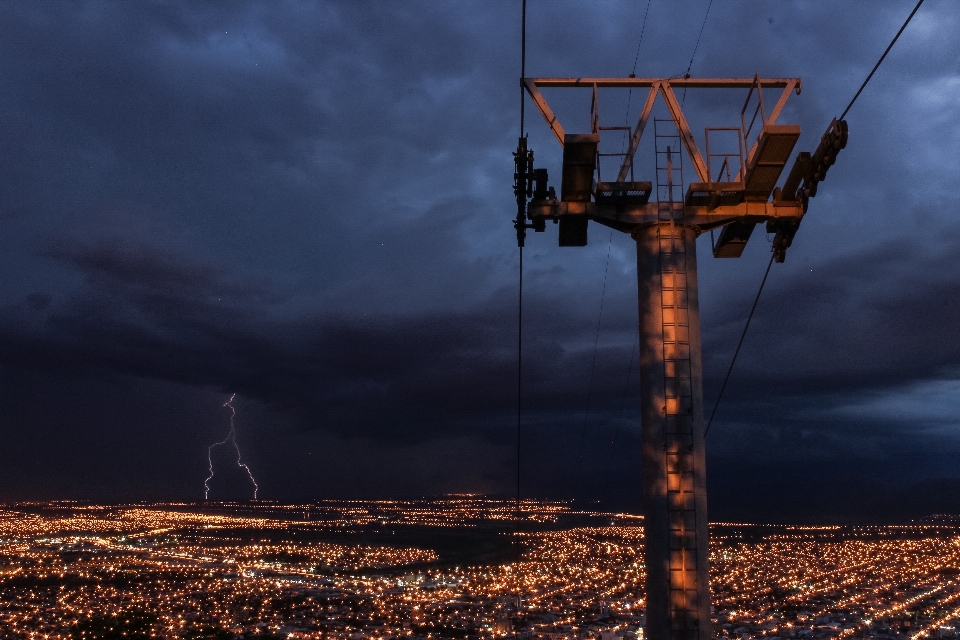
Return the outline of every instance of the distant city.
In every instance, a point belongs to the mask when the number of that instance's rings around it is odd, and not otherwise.
[[[7,504],[0,507],[0,638],[44,639],[117,638],[244,638],[390,639],[489,638],[642,640],[644,633],[643,519],[637,515],[576,510],[567,503],[524,500],[518,513],[514,502],[477,496],[460,495],[419,501],[332,501],[295,505],[266,502],[98,505],[69,502]],[[904,526],[794,526],[712,523],[710,555],[715,637],[732,640],[764,638],[907,640],[955,636],[960,617],[960,517],[936,516]]]

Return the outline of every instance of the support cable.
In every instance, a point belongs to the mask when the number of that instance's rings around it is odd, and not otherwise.
[[[519,524],[521,517],[521,499],[520,495],[521,461],[520,450],[521,440],[522,412],[522,314],[523,262],[523,248],[522,245],[519,249],[519,276],[518,299],[518,341],[517,346],[518,350],[517,403],[517,423],[516,438],[517,454],[516,477],[515,518],[516,520],[515,532],[519,537]],[[520,560],[520,552],[518,543],[517,559]]]
[[[923,2],[923,0],[919,0],[918,2],[875,65],[841,115],[839,119],[842,120],[853,105],[882,62],[889,52]]]
[[[650,6],[652,0],[648,0],[642,23],[640,35],[633,65],[631,73],[629,77],[635,77],[637,64],[638,64],[640,50],[642,42]],[[629,126],[629,120],[630,108],[632,97],[632,86],[628,93],[628,100],[625,118],[625,125]],[[620,149],[623,150],[623,143]]]
[[[695,46],[686,70],[684,74],[689,76],[696,53],[698,49],[711,7],[713,0],[710,0],[703,20],[701,26]]]
[[[712,6],[713,0],[710,0],[704,16],[695,46],[686,70],[683,75],[685,78],[689,78],[695,56],[697,52],[708,17]],[[681,107],[685,104],[686,88],[685,86],[681,101]]]
[[[517,368],[517,417],[516,440],[516,480],[514,540],[516,547],[516,568],[519,573],[522,550],[520,542],[519,532],[521,517],[521,447],[522,417],[522,344],[523,296],[523,242],[519,242],[519,251],[517,354],[518,361]],[[525,99],[524,90],[526,47],[526,12],[527,0],[522,0],[521,33],[520,123],[520,139],[525,137]],[[519,616],[521,607],[521,600],[520,583],[518,578],[517,585],[517,616]],[[526,222],[518,214],[517,225],[522,225]]]
[[[642,43],[643,37],[645,31],[645,27],[650,6],[652,0],[648,0],[645,11],[644,16],[642,23],[641,30],[636,53],[635,58],[632,69],[632,74],[635,74],[638,62],[640,49]]]
[[[774,258],[772,255],[752,308],[722,385],[719,394],[704,432],[704,437],[706,437],[715,416],[745,336],[771,267]],[[843,120],[866,86],[922,4],[924,0],[919,0],[855,94],[838,119]]]
[[[525,78],[525,59],[526,37],[526,0],[522,0],[521,47],[521,74],[520,97],[520,137],[523,137],[525,133],[524,123],[525,111],[525,99],[523,82]]]
[[[719,393],[708,422],[704,432],[704,438],[707,435],[723,396],[724,391],[733,369],[746,334],[755,311],[763,289],[773,263],[775,254],[771,254],[771,257],[762,280],[742,333]]]

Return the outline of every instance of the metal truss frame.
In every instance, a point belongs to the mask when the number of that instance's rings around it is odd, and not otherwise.
[[[763,126],[774,126],[792,91],[800,94],[802,88],[800,78],[760,78],[759,74],[752,78],[669,78],[665,79],[647,78],[526,78],[522,80],[523,85],[557,139],[563,147],[565,130],[541,93],[540,88],[590,88],[594,91],[591,112],[591,129],[598,130],[597,117],[598,108],[597,89],[602,88],[649,88],[648,93],[636,126],[630,135],[630,144],[618,174],[617,181],[623,181],[631,170],[634,157],[658,94],[662,97],[677,127],[700,182],[710,182],[707,166],[698,148],[674,91],[675,88],[712,89],[749,89],[748,102],[754,89],[758,91],[762,105],[762,92],[764,88],[783,90],[771,112],[762,114]],[[748,155],[748,159],[755,149],[755,145]]]

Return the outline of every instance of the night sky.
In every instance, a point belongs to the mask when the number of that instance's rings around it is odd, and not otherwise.
[[[0,10],[0,499],[200,500],[207,471],[207,446],[228,435],[230,394],[236,393],[236,439],[265,499],[378,498],[473,492],[511,495],[515,484],[517,251],[512,225],[512,156],[519,130],[520,2],[15,2]],[[707,442],[711,518],[765,520],[892,519],[960,506],[960,208],[955,197],[960,167],[960,3],[927,0],[848,115],[849,141],[812,203],[784,264],[775,264]],[[689,72],[699,77],[802,77],[803,86],[779,119],[804,128],[797,150],[813,151],[831,118],[840,114],[914,5],[912,0],[827,2],[731,0],[713,2],[697,47],[706,0],[586,2],[529,0],[527,76],[627,77],[668,77]],[[639,509],[635,254],[630,237],[591,223],[589,247],[557,248],[556,226],[529,236],[525,253],[523,495]],[[709,414],[769,257],[770,242],[759,227],[740,260],[713,260],[706,237],[699,244],[706,406]],[[704,126],[736,126],[744,95],[689,91],[683,106],[701,146]],[[211,498],[249,498],[253,490],[226,447],[214,448]],[[544,92],[568,132],[589,131],[589,90]],[[559,190],[560,149],[531,102],[527,105],[529,141]],[[601,124],[635,124],[644,95],[614,89],[600,95]],[[648,138],[638,154],[638,175],[654,156]]]

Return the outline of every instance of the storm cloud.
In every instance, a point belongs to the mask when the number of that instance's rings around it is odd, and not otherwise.
[[[515,463],[517,252],[511,224],[512,151],[518,134],[519,3],[31,3],[12,4],[0,12],[0,270],[0,420],[7,462],[0,473],[0,498],[199,499],[209,445],[224,434],[224,400],[238,393],[238,440],[266,498],[280,500],[511,491]],[[956,100],[960,93],[959,9],[945,0],[926,2],[848,116],[851,140],[814,200],[784,264],[775,264],[708,439],[712,516],[760,519],[882,517],[885,495],[909,503],[911,486],[937,486],[949,506],[960,443],[960,224],[952,194],[960,165]],[[593,226],[586,249],[559,249],[554,226],[529,236],[525,255],[522,480],[525,494],[637,508],[639,478],[634,251],[630,237]],[[714,2],[696,45],[707,2],[654,3],[643,25],[645,3],[529,3],[529,76],[627,76],[663,77],[692,75],[803,77],[803,92],[792,97],[780,120],[802,124],[801,150],[814,148],[831,117],[840,113],[912,7],[854,1],[834,8],[799,2]],[[714,261],[703,238],[699,250],[706,401],[712,407],[770,253],[759,229],[741,260]],[[739,116],[739,101],[691,91],[684,104],[695,130]],[[538,160],[557,180],[560,149],[529,103],[526,124]],[[589,96],[548,95],[569,132],[588,128]],[[636,119],[642,95],[602,94],[601,118],[618,125]]]

